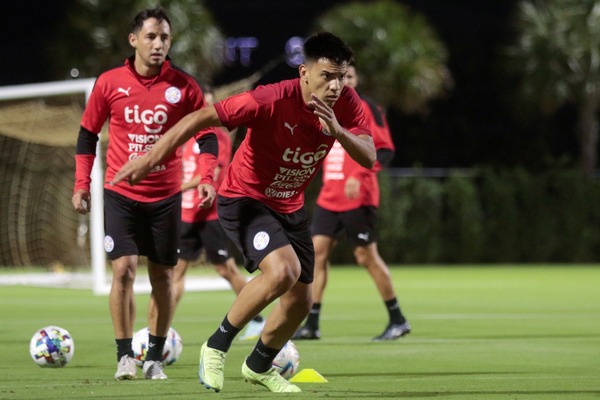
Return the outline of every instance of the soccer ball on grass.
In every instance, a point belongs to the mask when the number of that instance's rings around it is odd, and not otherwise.
[[[163,348],[162,363],[166,366],[175,363],[181,354],[183,346],[182,339],[176,330],[171,327],[168,332],[166,341]],[[149,335],[149,328],[145,327],[137,331],[133,336],[132,345],[134,353],[134,357],[136,364],[140,367],[142,367],[147,355]]]
[[[35,363],[42,367],[48,367],[57,368],[62,367],[69,363],[73,356],[74,352],[74,342],[72,337],[68,331],[58,326],[47,326],[37,330],[31,339],[30,344],[30,354]]]
[[[278,354],[273,361],[272,365],[279,373],[283,377],[287,379],[291,378],[298,371],[300,360],[299,353],[295,345],[292,341],[288,341],[281,350]]]

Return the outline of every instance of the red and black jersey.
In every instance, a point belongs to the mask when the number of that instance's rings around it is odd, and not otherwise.
[[[324,161],[322,177],[323,183],[316,203],[321,207],[330,211],[341,212],[352,210],[364,206],[380,207],[380,191],[376,173],[382,168],[378,161],[372,169],[364,168],[351,158],[337,141]],[[388,125],[382,110],[373,109],[373,104],[361,99],[361,103],[364,110],[366,120],[371,130],[374,143],[376,150],[386,149],[394,152],[395,148]],[[360,182],[360,195],[356,198],[350,199],[346,196],[345,189],[346,180],[352,176]],[[376,111],[382,113],[376,115]]]
[[[193,77],[178,69],[174,68],[169,60],[165,61],[159,74],[153,77],[142,77],[134,69],[134,58],[130,57],[123,66],[106,71],[98,77],[82,117],[81,124],[82,129],[98,134],[108,118],[108,146],[106,158],[105,188],[109,188],[133,200],[145,202],[161,200],[180,191],[181,179],[181,155],[180,150],[169,155],[152,170],[150,174],[137,185],[131,186],[125,181],[113,186],[109,184],[120,167],[129,160],[146,154],[168,129],[190,112],[206,105],[201,90]],[[75,190],[82,188],[89,190],[89,178],[91,171],[91,164],[78,155],[77,164]],[[214,132],[212,128],[201,132],[197,136]]]
[[[226,197],[249,197],[263,202],[278,213],[290,213],[298,210],[304,205],[304,191],[319,169],[326,155],[330,151],[335,139],[322,129],[318,118],[303,100],[299,78],[259,87],[251,91],[236,95],[215,104],[215,108],[223,125],[230,129],[242,125],[248,128],[246,136],[235,154],[224,181],[219,190],[219,194]],[[353,89],[345,87],[333,108],[337,119],[341,126],[355,135],[370,133],[364,117],[359,97]]]

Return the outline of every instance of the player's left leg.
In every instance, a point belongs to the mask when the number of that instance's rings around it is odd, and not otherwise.
[[[183,295],[185,287],[185,276],[189,263],[189,261],[183,259],[179,259],[176,266],[173,269],[173,288],[172,290],[174,298],[174,308],[176,308]],[[156,324],[157,315],[158,311],[156,302],[153,296],[150,297],[148,312],[148,317],[149,325]]]
[[[373,280],[385,305],[388,314],[389,320],[388,324],[382,334],[374,338],[374,340],[393,340],[410,333],[410,326],[407,321],[402,312],[395,293],[389,269],[387,265],[379,254],[376,241],[363,246],[355,246],[354,255],[358,264],[366,268]]]
[[[312,236],[312,240],[315,252],[314,280],[312,286],[312,295],[313,303],[305,324],[296,331],[292,338],[295,340],[316,340],[320,339],[320,335],[319,324],[321,308],[324,294],[327,284],[330,264],[329,257],[336,244],[336,240],[330,236],[322,234]]]

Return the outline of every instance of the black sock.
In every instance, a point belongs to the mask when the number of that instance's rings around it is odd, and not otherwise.
[[[254,322],[263,322],[264,318],[259,314],[260,315],[255,316],[253,319]]]
[[[148,345],[148,349],[145,360],[150,361],[162,361],[162,356],[164,345],[166,341],[166,337],[159,337],[149,334]]]
[[[132,359],[134,355],[132,347],[132,338],[125,338],[123,339],[115,339],[115,340],[117,347],[117,361],[121,361],[119,360],[125,355],[129,355]]]
[[[259,339],[250,356],[246,359],[246,363],[249,368],[253,371],[258,373],[262,373],[267,371],[272,367],[272,363],[274,359],[277,355],[281,349],[276,349],[270,348],[264,345],[261,339]]]
[[[398,302],[395,297],[392,299],[384,302],[389,315],[390,324],[402,324],[406,322],[406,320],[402,313]]]
[[[225,316],[224,320],[214,334],[209,338],[207,343],[208,347],[216,349],[224,352],[228,351],[234,338],[240,331],[240,329],[235,327],[228,321],[227,316]]]
[[[307,326],[315,330],[319,329],[319,322],[321,306],[321,303],[314,303],[309,313],[307,318],[306,325]]]

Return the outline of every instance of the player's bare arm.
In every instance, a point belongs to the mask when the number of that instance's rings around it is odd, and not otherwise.
[[[319,118],[323,128],[327,130],[340,143],[350,156],[362,166],[369,169],[373,167],[376,161],[376,152],[373,141],[371,137],[363,134],[359,135],[354,135],[346,130],[339,124],[332,108],[312,93],[309,105],[313,108],[314,112]]]
[[[138,183],[147,176],[154,166],[158,165],[165,157],[190,138],[197,132],[207,127],[218,126],[222,125],[213,106],[207,106],[193,112],[183,118],[164,134],[151,150],[142,157],[130,160],[122,166],[116,174],[111,183],[113,186],[126,178],[131,186]]]

